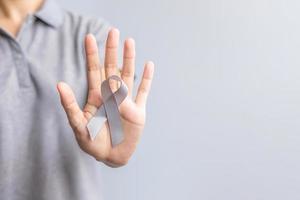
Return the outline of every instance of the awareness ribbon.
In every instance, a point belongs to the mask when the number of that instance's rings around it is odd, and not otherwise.
[[[111,141],[113,147],[122,142],[124,137],[122,131],[122,126],[121,119],[118,107],[126,97],[128,92],[128,88],[121,78],[116,75],[112,75],[102,82],[101,86],[102,102],[103,102],[100,108],[96,112],[96,113],[88,123],[87,126],[91,139],[94,140],[96,136],[105,122],[108,121],[111,137]],[[117,81],[120,83],[120,87],[113,93],[108,81],[112,79]]]

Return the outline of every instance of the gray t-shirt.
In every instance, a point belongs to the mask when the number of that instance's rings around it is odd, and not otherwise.
[[[108,23],[101,19],[83,17],[62,9],[52,0],[46,0],[41,9],[34,14],[28,15],[16,39],[12,37],[4,30],[0,28],[0,200],[97,200],[101,199],[101,180],[100,163],[80,149],[77,143],[60,102],[59,96],[56,87],[57,82],[64,81],[70,85],[74,91],[79,105],[83,108],[87,95],[87,82],[84,49],[84,38],[87,33],[92,33],[96,36],[99,46],[103,47],[109,27]]]

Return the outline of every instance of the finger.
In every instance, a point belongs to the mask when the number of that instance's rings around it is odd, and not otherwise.
[[[116,75],[117,74],[118,56],[119,35],[119,30],[115,28],[113,28],[109,31],[108,36],[106,43],[105,54],[105,59],[104,63],[105,67],[105,72],[106,78],[107,78],[112,75]],[[115,90],[117,86],[118,85],[115,84],[111,85],[112,89]]]
[[[83,128],[83,125],[86,119],[85,119],[83,114],[75,98],[74,94],[72,90],[67,84],[63,82],[59,82],[57,85],[58,92],[59,92],[61,103],[66,113],[70,124],[73,129],[75,129],[79,130]]]
[[[132,38],[128,38],[130,39],[125,40],[124,46],[123,59],[123,64],[121,76],[122,80],[124,81],[128,88],[128,94],[130,98],[132,94],[133,85],[134,81],[135,55],[135,43],[133,39]]]
[[[85,115],[89,120],[96,112],[98,107],[100,106],[101,102],[101,96],[100,92],[101,78],[100,63],[97,44],[95,37],[91,34],[88,34],[85,39],[85,48],[87,63],[88,88],[88,96],[87,103],[83,110]]]
[[[148,95],[150,90],[153,77],[154,70],[154,66],[153,62],[147,62],[145,65],[142,79],[140,84],[138,90],[137,94],[136,99],[135,101],[138,106],[145,107]]]

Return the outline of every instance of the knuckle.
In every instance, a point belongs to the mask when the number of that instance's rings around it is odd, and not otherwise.
[[[127,70],[122,70],[122,76],[125,77],[133,77],[134,75],[135,74],[131,71]]]
[[[148,91],[146,87],[140,87],[139,89],[139,93],[140,92],[144,94],[146,94]]]
[[[107,63],[105,64],[106,68],[111,69],[116,68],[117,67],[117,63]]]

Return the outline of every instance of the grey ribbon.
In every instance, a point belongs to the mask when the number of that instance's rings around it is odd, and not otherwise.
[[[102,100],[103,103],[96,113],[87,125],[87,127],[91,138],[93,141],[101,129],[106,120],[108,121],[109,129],[110,129],[112,146],[114,146],[122,142],[123,138],[124,138],[122,130],[122,126],[121,119],[118,107],[127,96],[128,90],[125,84],[120,77],[116,75],[112,75],[102,82],[101,86],[101,90]],[[109,82],[112,78],[120,83],[120,86],[114,93],[111,89]]]

